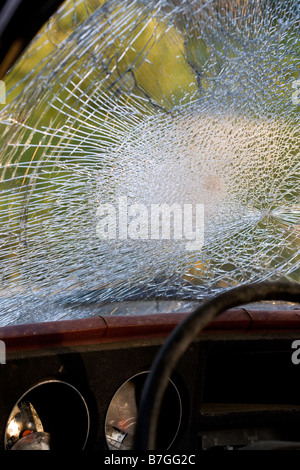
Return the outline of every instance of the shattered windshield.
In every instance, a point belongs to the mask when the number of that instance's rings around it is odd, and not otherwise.
[[[0,286],[0,325],[81,317],[103,311],[118,315],[122,303],[130,303],[129,314],[134,312],[135,301],[171,302],[173,311],[184,308],[223,290],[245,283],[267,279],[300,281],[299,125],[300,97],[300,1],[241,0],[162,0],[98,1],[70,0],[65,3],[37,36],[22,58],[4,79],[6,87],[6,105],[0,105]]]

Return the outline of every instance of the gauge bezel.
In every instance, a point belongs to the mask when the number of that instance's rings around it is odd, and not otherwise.
[[[86,429],[86,434],[81,450],[83,450],[87,443],[90,431],[90,415],[88,406],[83,396],[79,390],[73,385],[68,382],[62,380],[54,379],[50,379],[39,382],[26,390],[18,399],[13,406],[9,414],[6,424],[4,434],[4,449],[9,450],[7,443],[7,429],[11,420],[15,415],[14,411],[20,402],[25,399],[26,395],[28,395],[37,389],[46,385],[55,384],[63,385],[69,387],[72,391],[76,393],[81,401],[84,409],[85,409],[86,413],[87,424]]]
[[[104,423],[104,428],[105,442],[106,446],[109,451],[117,451],[122,450],[122,448],[118,449],[110,446],[107,439],[107,430],[106,432],[107,424],[107,420],[110,409],[116,397],[124,386],[138,377],[145,375],[145,380],[150,371],[148,370],[143,370],[131,376],[120,385],[114,393],[107,407]],[[181,429],[183,422],[183,402],[182,395],[177,384],[175,383],[174,378],[169,378],[169,384],[172,385],[173,389],[177,396],[178,400],[178,413],[179,417],[176,430],[172,439],[168,446],[165,450],[169,450],[173,445]],[[137,421],[137,415],[136,418]]]

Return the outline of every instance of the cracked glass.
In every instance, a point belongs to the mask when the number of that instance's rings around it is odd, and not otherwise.
[[[0,106],[0,286],[1,325],[82,317],[100,312],[134,314],[138,301],[153,302],[157,312],[183,310],[214,294],[241,284],[269,279],[300,281],[299,125],[300,97],[300,9],[298,0],[274,1],[266,0],[182,1],[172,0],[90,1],[76,0],[66,2],[42,29],[22,57],[4,79],[7,91],[6,106]],[[166,207],[166,219],[160,214],[155,232],[153,213]],[[198,229],[200,236],[189,250],[188,245]]]

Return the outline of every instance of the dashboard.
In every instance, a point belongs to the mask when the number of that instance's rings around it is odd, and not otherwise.
[[[0,327],[0,450],[20,450],[24,449],[134,451],[145,382],[160,351],[176,327],[188,317],[189,311],[158,310],[159,299],[200,298],[212,289],[217,291],[273,273],[298,282],[299,233],[297,143],[299,124],[296,71],[300,62],[297,53],[299,17],[296,2],[206,2],[124,2],[48,1],[41,6],[34,0],[2,2],[0,32],[0,77],[8,82],[10,104],[1,111],[2,175],[1,217],[4,223],[0,277],[4,286],[0,308],[10,320],[25,324]],[[157,428],[157,450],[180,452],[235,450],[248,448],[299,447],[300,309],[291,303],[267,303],[226,310],[193,338],[168,380]],[[170,201],[179,194],[179,206],[205,205],[205,250],[191,255],[188,244],[179,250],[174,218],[174,240],[151,231],[151,246],[142,236],[141,225],[148,228],[148,209]],[[132,224],[124,237],[121,228],[124,195],[147,211],[142,224]],[[108,234],[97,219],[113,200],[118,201],[119,225]],[[137,312],[136,299],[154,299]],[[184,232],[192,231],[184,211]],[[33,36],[35,40],[21,57]],[[20,62],[9,72],[19,56]],[[50,23],[40,30],[50,16]],[[28,323],[39,318],[42,323]]]
[[[6,362],[0,366],[0,450],[31,447],[70,450],[132,450],[134,446],[134,435],[137,421],[139,401],[145,379],[160,348],[174,328],[187,317],[186,313],[116,317],[102,316],[77,320],[4,327],[0,329],[0,337],[6,347]],[[242,308],[228,310],[215,319],[197,336],[180,360],[170,380],[164,399],[158,428],[157,449],[188,452],[238,449],[261,442],[300,442],[300,433],[298,424],[300,415],[298,351],[300,335],[299,309],[293,307],[276,309]]]

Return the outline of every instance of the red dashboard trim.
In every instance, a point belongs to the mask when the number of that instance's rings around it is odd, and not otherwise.
[[[31,349],[63,347],[119,341],[160,337],[167,337],[171,332],[188,314],[184,313],[169,314],[162,314],[125,316],[102,316],[82,319],[19,325],[0,327],[0,340],[4,341],[7,351]],[[278,310],[254,310],[242,308],[235,308],[223,313],[209,324],[200,334],[204,335],[209,334],[257,332],[267,331],[286,332],[291,331],[295,332],[300,331],[300,309]]]

